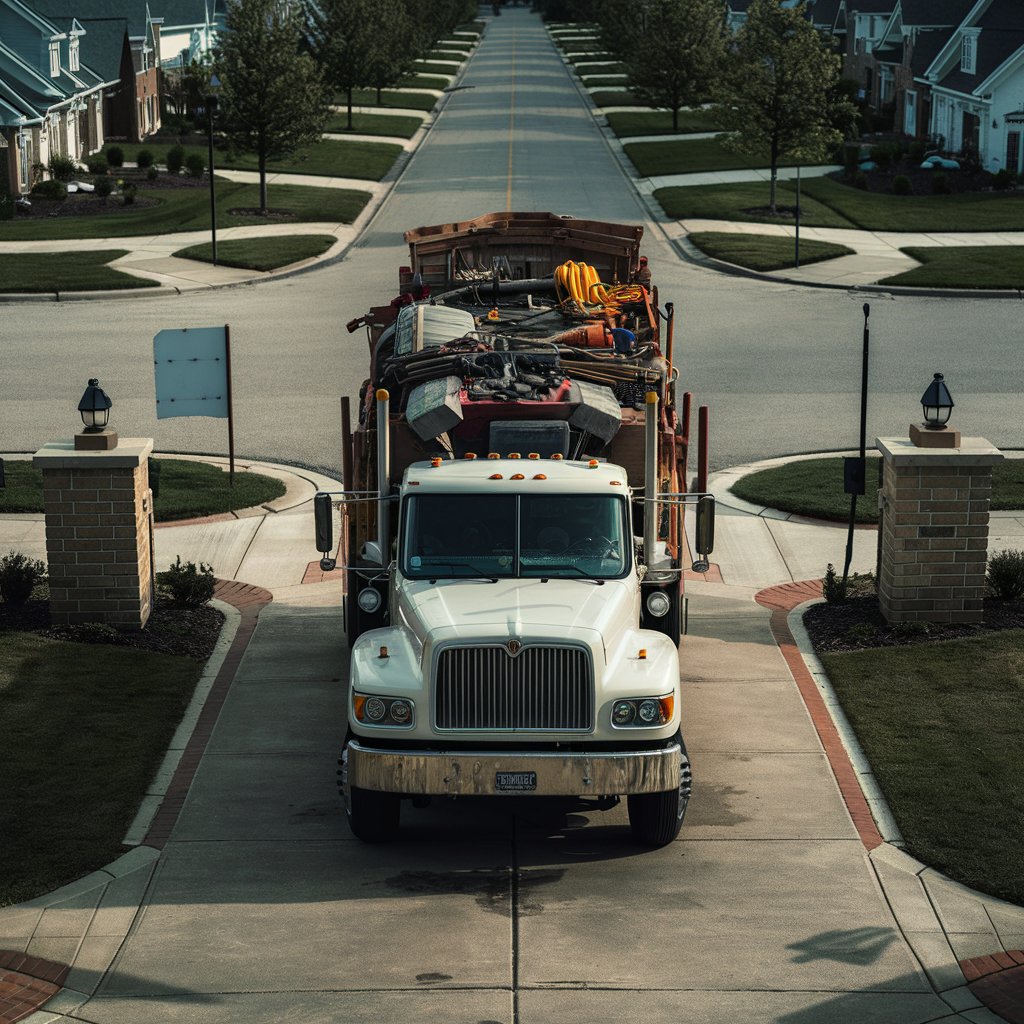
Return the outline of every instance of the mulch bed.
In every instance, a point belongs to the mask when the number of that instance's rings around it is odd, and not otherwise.
[[[914,622],[889,624],[882,616],[877,599],[874,595],[853,597],[842,603],[812,605],[804,614],[804,622],[816,653],[829,653],[879,647],[906,646],[982,635],[988,632],[1024,627],[1024,600],[1011,601],[989,598],[984,601],[984,622],[979,625]]]
[[[100,623],[88,623],[76,625],[51,625],[48,600],[36,598],[19,607],[0,602],[0,634],[13,631],[32,632],[54,639],[82,643],[98,643],[132,647],[153,652],[190,657],[198,661],[206,661],[212,653],[224,621],[223,613],[210,606],[195,608],[176,608],[159,597],[146,626],[142,631],[121,631]]]

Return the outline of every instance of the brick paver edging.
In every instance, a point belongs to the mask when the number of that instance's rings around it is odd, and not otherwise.
[[[0,950],[0,1024],[12,1024],[30,1015],[59,991],[70,970],[69,966],[19,952]]]
[[[847,808],[861,841],[869,851],[880,846],[883,842],[856,774],[830,713],[805,663],[788,624],[788,616],[792,609],[805,602],[822,596],[821,580],[809,580],[775,586],[761,591],[755,595],[756,602],[771,610],[770,628],[781,653],[795,681],[821,742]]]
[[[960,965],[971,993],[993,1012],[1011,1024],[1024,1024],[1024,951],[1013,950],[1002,953],[961,960]]]
[[[143,840],[144,845],[163,850],[175,825],[216,722],[241,660],[254,632],[260,611],[272,600],[272,594],[263,588],[233,581],[217,580],[215,588],[215,597],[236,607],[242,615],[234,638],[215,679],[171,782]]]

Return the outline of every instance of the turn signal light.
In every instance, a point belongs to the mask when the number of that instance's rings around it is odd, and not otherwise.
[[[588,468],[597,468],[599,465],[599,461],[595,459],[591,459],[588,463]]]
[[[647,649],[641,648],[638,652],[638,660],[646,660],[647,656]]]

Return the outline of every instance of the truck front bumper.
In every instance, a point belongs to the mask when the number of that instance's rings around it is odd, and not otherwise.
[[[352,738],[346,746],[342,764],[342,785],[347,795],[350,787],[410,795],[466,795],[615,796],[669,791],[679,788],[683,771],[689,776],[689,763],[679,742],[672,742],[662,749],[625,752],[563,753],[396,750],[373,749]]]

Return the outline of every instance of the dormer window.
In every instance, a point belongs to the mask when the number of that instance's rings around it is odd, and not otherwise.
[[[60,45],[59,41],[54,41],[49,44],[49,53],[50,75],[53,79],[60,76]]]
[[[960,69],[962,73],[971,74],[975,74],[976,70],[977,40],[978,31],[966,32],[962,38],[962,43]]]
[[[73,72],[80,71],[79,41],[77,37],[72,37],[69,43],[69,70]]]

